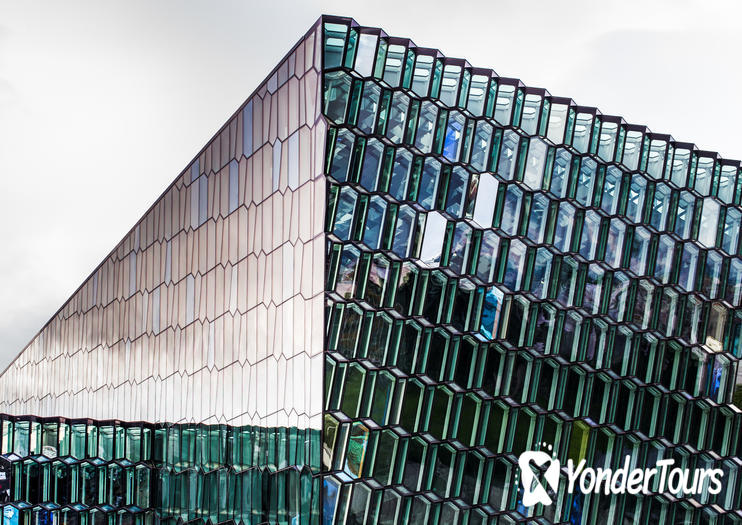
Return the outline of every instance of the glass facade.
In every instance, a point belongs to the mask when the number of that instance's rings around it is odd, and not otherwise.
[[[0,377],[0,502],[3,525],[140,525],[163,522],[320,524],[324,285],[325,121],[321,114],[321,27],[318,21],[296,45]]]
[[[521,83],[344,18],[323,16],[0,377],[0,502],[4,525],[135,525],[165,521],[210,523],[493,525],[524,523],[742,523],[742,256],[742,180],[740,164]],[[725,473],[719,494],[660,491],[656,479],[643,494],[598,495],[567,492],[564,469],[551,505],[524,506],[517,458],[525,451],[542,449],[565,464],[569,459],[602,468],[652,465],[668,457],[686,469],[717,468]]]
[[[0,448],[0,471],[11,481],[0,495],[3,502],[12,504],[3,506],[3,524],[37,523],[145,525],[158,521],[210,522],[277,523],[305,523],[318,522],[320,430],[308,429],[192,424],[161,424],[3,416]]]
[[[741,263],[739,242],[742,188],[739,164],[573,102],[495,74],[344,18],[324,20],[324,112],[327,119],[327,325],[323,449],[325,523],[359,524],[662,523],[740,523],[742,502],[741,458],[742,356]],[[725,480],[720,494],[659,493],[656,478],[646,494],[568,494],[564,471],[552,505],[524,507],[517,458],[523,451],[546,449],[564,465],[568,459],[603,468],[619,468],[627,454],[639,468],[670,457],[682,468],[722,468]]]

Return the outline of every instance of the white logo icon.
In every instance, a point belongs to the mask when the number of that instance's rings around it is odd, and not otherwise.
[[[518,462],[521,473],[521,483],[524,490],[523,505],[527,507],[540,503],[547,506],[552,504],[552,500],[542,484],[537,478],[531,464],[532,462],[537,467],[541,467],[547,463],[551,462],[543,476],[550,487],[555,491],[558,490],[560,465],[559,461],[543,451],[525,451],[519,457]]]

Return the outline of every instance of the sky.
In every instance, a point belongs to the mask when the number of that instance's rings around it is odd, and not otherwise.
[[[0,0],[0,275],[0,369],[4,368],[42,327],[146,211],[152,203],[322,13],[351,16],[363,25],[382,27],[390,35],[411,38],[418,46],[439,48],[446,56],[466,58],[473,66],[493,68],[499,75],[519,78],[527,85],[545,88],[554,95],[571,97],[578,103],[673,136],[729,158],[742,159],[741,129],[742,105],[739,101],[742,4],[733,0],[611,1],[386,1],[305,1],[301,2],[187,1]]]

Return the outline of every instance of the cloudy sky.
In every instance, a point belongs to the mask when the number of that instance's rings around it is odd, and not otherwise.
[[[687,0],[657,1],[441,1],[305,2],[187,1],[0,1],[0,352],[0,369],[4,367],[55,312],[321,13],[353,16],[361,24],[383,27],[390,35],[411,37],[420,46],[440,48],[447,56],[466,57],[474,66],[493,67],[500,75],[513,77],[615,115],[732,158],[742,159],[740,86],[742,82],[739,55],[742,50],[741,9],[737,1]]]

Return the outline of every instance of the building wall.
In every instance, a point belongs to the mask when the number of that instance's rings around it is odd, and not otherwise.
[[[324,434],[324,520],[328,523],[525,523],[529,518],[542,523],[690,523],[739,519],[740,499],[742,356],[742,261],[740,247],[742,180],[739,163],[662,135],[485,70],[344,18],[325,24],[324,109],[328,122],[328,251],[327,392]],[[649,495],[567,494],[564,474],[552,505],[524,506],[517,459],[526,450],[540,450],[559,460],[615,469],[630,455],[633,466],[652,468],[659,459],[673,458],[681,467],[723,469],[723,491],[668,495],[653,485]]]
[[[322,389],[324,234],[325,181],[323,167],[326,126],[320,114],[320,32],[315,26],[176,180],[59,311],[0,376],[0,411],[11,414],[179,423],[217,423],[320,428]]]

